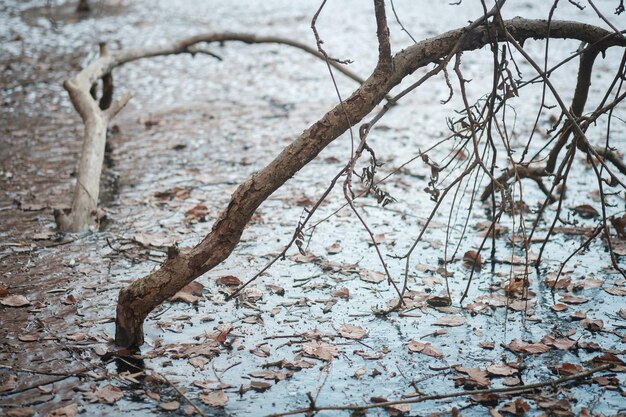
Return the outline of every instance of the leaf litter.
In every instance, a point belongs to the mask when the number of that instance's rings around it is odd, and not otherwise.
[[[346,216],[329,226],[321,225],[306,254],[294,254],[270,272],[235,301],[225,303],[223,296],[233,292],[277,250],[276,246],[259,243],[271,235],[291,232],[299,213],[290,206],[310,205],[314,198],[303,198],[301,191],[286,188],[279,206],[269,200],[256,224],[245,232],[241,247],[225,265],[179,293],[153,313],[146,324],[147,344],[135,359],[158,372],[142,376],[107,370],[132,385],[126,387],[102,382],[97,376],[83,376],[99,384],[78,387],[80,406],[74,403],[61,407],[49,400],[43,402],[52,415],[74,416],[80,411],[111,413],[129,409],[131,395],[143,400],[139,415],[182,409],[188,403],[172,388],[174,384],[189,391],[186,396],[208,407],[226,408],[236,414],[253,415],[261,405],[264,413],[283,411],[305,400],[303,392],[318,390],[333,404],[345,401],[336,392],[372,393],[371,402],[400,398],[413,391],[412,380],[426,393],[515,385],[578,372],[596,364],[614,364],[613,372],[593,378],[605,412],[622,398],[623,368],[624,283],[583,260],[556,280],[557,265],[546,262],[545,269],[531,279],[510,277],[507,269],[497,266],[491,274],[486,252],[467,251],[462,260],[442,266],[440,259],[443,236],[435,234],[424,248],[417,267],[410,271],[406,310],[382,319],[371,312],[394,297],[377,262],[369,257],[359,231],[344,231]],[[77,362],[85,361],[97,370],[110,351],[91,358],[90,344],[99,343],[111,349],[115,293],[132,278],[146,274],[165,258],[165,248],[177,241],[184,247],[203,234],[215,208],[225,206],[224,187],[212,188],[207,185],[217,180],[237,184],[246,165],[257,170],[251,157],[243,164],[223,163],[232,152],[225,141],[212,146],[211,163],[230,174],[220,179],[218,171],[201,186],[189,186],[198,178],[198,170],[182,168],[179,176],[167,170],[176,157],[160,155],[146,163],[146,177],[121,190],[119,206],[112,205],[114,223],[104,236],[87,237],[82,243],[66,240],[64,246],[45,248],[55,236],[44,233],[38,241],[32,267],[26,257],[21,267],[31,268],[21,281],[8,281],[6,291],[0,293],[3,314],[31,314],[42,322],[31,320],[11,333],[2,363],[14,364],[8,354],[39,349],[47,354],[30,356],[18,367],[44,370],[47,363],[71,375]],[[124,160],[124,153],[139,145],[170,151],[180,141],[159,137],[157,128],[200,125],[207,115],[191,113],[178,119],[170,115],[130,116],[119,123],[134,141],[115,139],[121,169],[130,174],[136,162]],[[585,415],[587,407],[574,405],[583,387],[572,386],[554,394],[529,394],[523,399],[496,398],[497,405],[465,413],[525,415],[535,407]],[[244,131],[240,118],[285,137],[292,137],[292,128],[281,129],[256,115],[264,108],[255,102],[251,108],[226,108],[219,129]],[[37,271],[66,276],[81,291],[58,298],[18,287],[29,282]],[[402,244],[403,233],[414,225],[387,227],[393,212],[371,212],[371,220],[385,233],[375,233],[377,246],[387,249]],[[203,137],[181,128],[190,144],[174,151],[184,155],[190,164],[205,167],[207,155],[184,154]],[[7,394],[24,385],[31,374],[0,374],[0,388]],[[471,269],[476,273],[467,304],[460,311],[458,301]],[[571,211],[583,220],[595,217],[592,208],[579,205]],[[420,203],[398,209],[425,217]],[[523,254],[508,256],[505,247],[501,259],[519,265]],[[83,250],[85,272],[80,272],[73,256]],[[40,212],[22,211],[21,216],[40,216],[47,205],[31,206]],[[299,177],[297,187],[315,188],[314,181]],[[388,408],[402,414],[419,408],[400,405]],[[610,220],[623,239],[623,224],[617,216]],[[44,269],[48,259],[58,260],[63,269]],[[503,247],[510,227],[498,225]],[[232,139],[236,146],[249,146],[250,137]],[[437,402],[435,410],[452,413],[450,405]],[[27,404],[33,397],[15,395],[9,398]],[[178,322],[178,327],[156,326],[156,322]],[[141,120],[141,132],[128,121]],[[592,258],[604,248],[590,247]],[[391,276],[398,281],[402,273],[395,268]],[[259,154],[269,158],[274,153],[258,149]],[[261,53],[253,57],[271,66]],[[52,282],[42,282],[42,287],[55,288]],[[158,85],[160,78],[150,75],[151,82]],[[487,229],[476,226],[476,237]],[[396,137],[380,138],[396,144]],[[553,300],[551,281],[558,296]],[[327,374],[331,384],[321,384]],[[452,295],[444,289],[448,280]],[[63,133],[74,135],[60,124]],[[341,152],[332,158],[343,161]],[[298,385],[297,373],[305,382]]]

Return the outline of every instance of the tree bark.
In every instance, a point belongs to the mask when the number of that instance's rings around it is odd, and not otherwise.
[[[158,305],[173,295],[187,284],[225,260],[238,243],[244,228],[259,205],[303,167],[317,156],[325,147],[349,128],[348,119],[353,126],[367,116],[403,78],[420,68],[444,58],[459,44],[459,51],[470,51],[485,46],[494,38],[500,41],[507,39],[505,34],[497,32],[494,25],[490,34],[483,26],[469,30],[465,28],[454,30],[416,44],[396,54],[388,65],[376,68],[368,79],[347,99],[324,115],[289,145],[267,166],[240,185],[233,195],[227,207],[213,226],[211,232],[195,247],[173,255],[157,270],[143,278],[139,279],[120,291],[117,309],[115,342],[120,346],[137,347],[144,343],[143,323],[148,314]],[[532,38],[569,38],[594,43],[608,38],[607,46],[625,44],[622,38],[598,27],[574,22],[531,20],[518,18],[504,22],[510,34],[520,41]]]

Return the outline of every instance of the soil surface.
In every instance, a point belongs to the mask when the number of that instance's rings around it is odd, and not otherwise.
[[[346,133],[262,205],[231,258],[153,312],[145,323],[146,343],[139,352],[119,351],[113,344],[117,291],[158,267],[173,243],[185,248],[198,242],[209,230],[237,185],[262,167],[338,100],[324,62],[285,46],[229,44],[207,46],[212,54],[184,55],[143,60],[118,68],[113,74],[117,95],[129,90],[134,97],[111,124],[101,188],[99,228],[83,235],[57,232],[52,210],[69,208],[84,128],[61,85],[96,55],[98,42],[107,42],[112,50],[141,47],[210,31],[234,31],[283,36],[314,45],[310,22],[320,2],[281,0],[254,2],[93,0],[91,13],[76,14],[73,1],[7,1],[0,3],[0,102],[0,412],[10,416],[149,415],[208,415],[259,416],[316,406],[365,405],[377,402],[520,386],[557,379],[610,363],[617,368],[572,381],[518,394],[466,395],[367,411],[369,415],[506,415],[611,416],[625,413],[626,280],[611,264],[606,239],[596,238],[566,264],[553,289],[562,262],[585,242],[600,220],[589,213],[600,211],[598,184],[590,164],[579,156],[570,175],[562,216],[537,268],[526,265],[537,256],[556,208],[549,207],[527,254],[521,248],[520,216],[503,215],[496,240],[486,239],[480,268],[463,261],[466,252],[479,249],[491,217],[490,205],[469,201],[488,183],[465,182],[454,200],[446,199],[408,260],[403,257],[414,243],[435,205],[426,191],[433,172],[418,154],[449,135],[446,123],[462,106],[457,86],[451,102],[440,104],[450,95],[443,75],[432,79],[390,111],[371,134],[370,143],[381,163],[376,179],[395,173],[380,186],[397,201],[382,207],[371,194],[354,200],[359,213],[369,226],[397,287],[409,286],[406,309],[388,315],[377,314],[395,303],[397,292],[387,282],[369,234],[346,204],[340,185],[329,195],[306,230],[301,254],[295,247],[233,301],[223,301],[236,285],[251,278],[281,251],[298,225],[348,159],[354,142]],[[377,49],[371,3],[331,1],[320,16],[318,29],[330,56],[353,61],[349,68],[365,78],[375,65]],[[480,15],[476,3],[394,1],[401,23],[418,40],[461,26]],[[519,99],[510,101],[509,126],[512,145],[522,148],[533,130],[541,98],[541,85],[530,85]],[[469,99],[478,101],[491,87],[491,55],[487,49],[463,55]],[[598,103],[618,68],[622,53],[610,50],[596,65],[588,108]],[[549,106],[541,110],[530,151],[541,150],[559,110]],[[550,5],[538,0],[512,3],[506,15],[546,19]],[[550,77],[566,102],[570,101],[577,67],[575,59]],[[563,1],[553,18],[585,21],[607,27],[592,11]],[[532,181],[523,183],[524,223],[528,228],[544,196]],[[626,113],[618,107],[610,130],[614,146],[623,150]],[[577,42],[552,41],[550,62],[557,63],[577,50]],[[389,11],[393,45],[396,51],[413,43]],[[624,216],[624,189],[610,197],[607,216]],[[459,143],[449,141],[429,153],[431,160],[442,162]],[[625,268],[626,242],[611,228],[618,264]],[[606,1],[601,10],[621,29],[626,17],[611,14],[618,3]],[[357,88],[355,82],[335,73],[342,98]],[[525,48],[542,63],[545,42],[529,42]],[[527,80],[536,75],[518,56],[519,76]],[[593,132],[600,144],[609,126],[601,119]],[[349,410],[319,412],[319,416],[350,415]],[[460,172],[441,172],[443,185]],[[426,73],[426,68],[408,79],[405,87]],[[449,287],[453,305],[444,302]],[[365,189],[355,178],[355,192]],[[364,157],[358,172],[370,165]]]

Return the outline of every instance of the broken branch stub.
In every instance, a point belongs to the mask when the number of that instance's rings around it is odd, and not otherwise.
[[[601,28],[575,22],[532,20],[518,18],[503,22],[508,32],[502,33],[491,26],[491,30],[483,26],[453,30],[431,39],[422,41],[397,53],[388,65],[378,66],[373,72],[352,95],[327,113],[305,131],[289,145],[270,163],[239,186],[209,234],[195,247],[182,251],[146,277],[139,279],[120,291],[117,308],[115,341],[119,346],[137,347],[144,343],[143,323],[148,314],[158,305],[173,295],[188,283],[216,266],[228,257],[238,243],[244,228],[260,204],[314,158],[329,144],[349,128],[347,120],[357,123],[370,113],[397,84],[416,70],[445,57],[456,48],[461,51],[475,50],[488,44],[494,39],[504,42],[508,33],[520,41],[531,38],[540,39],[550,38],[575,39],[591,43],[609,39],[607,46],[624,44],[623,39]]]

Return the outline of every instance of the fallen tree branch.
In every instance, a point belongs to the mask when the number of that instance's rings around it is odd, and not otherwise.
[[[274,160],[239,186],[232,196],[230,202],[213,226],[211,232],[195,247],[181,251],[171,251],[170,255],[159,269],[136,281],[120,291],[117,309],[115,342],[120,346],[137,347],[144,343],[143,323],[149,312],[189,283],[225,260],[239,242],[243,230],[260,204],[321,152],[325,147],[351,127],[348,120],[353,124],[363,119],[384,99],[386,95],[408,75],[421,68],[446,57],[455,49],[466,51],[478,49],[495,39],[502,41],[513,38],[521,42],[527,39],[553,38],[572,39],[593,43],[603,40],[603,46],[626,45],[623,39],[599,27],[575,22],[532,20],[518,18],[502,22],[507,31],[492,26],[488,28],[482,26],[453,30],[436,37],[422,41],[399,52],[392,59],[387,71],[383,71],[377,66],[373,72],[352,95],[327,113],[304,132],[281,152]],[[153,53],[157,54],[161,52],[157,47]]]
[[[477,390],[420,396],[416,398],[360,405],[320,406],[311,407],[279,413],[272,414],[267,417],[278,417],[301,414],[311,415],[323,411],[362,411],[379,408],[384,408],[406,404],[414,404],[429,401],[485,394],[516,394],[533,391],[539,388],[558,385],[575,380],[585,378],[599,372],[607,370],[614,366],[613,364],[606,364],[578,373],[560,378],[517,387],[513,387]]]
[[[94,214],[97,208],[99,193],[99,186],[104,156],[107,130],[109,123],[127,103],[131,97],[129,93],[124,94],[119,100],[113,101],[113,80],[111,74],[114,68],[136,60],[153,57],[186,53],[193,55],[200,53],[208,54],[210,52],[197,50],[197,44],[235,41],[251,44],[266,43],[287,45],[304,51],[320,59],[325,59],[322,54],[308,45],[285,38],[270,36],[259,36],[242,33],[211,33],[191,37],[168,45],[113,52],[108,50],[105,44],[100,44],[100,57],[94,61],[74,77],[63,84],[69,95],[71,102],[81,117],[85,127],[81,156],[71,210],[69,214],[55,210],[55,220],[59,229],[72,232],[86,231],[95,224]],[[343,74],[359,83],[364,82],[361,78],[343,66],[335,62],[328,63]],[[97,82],[102,79],[102,97],[97,101]]]

